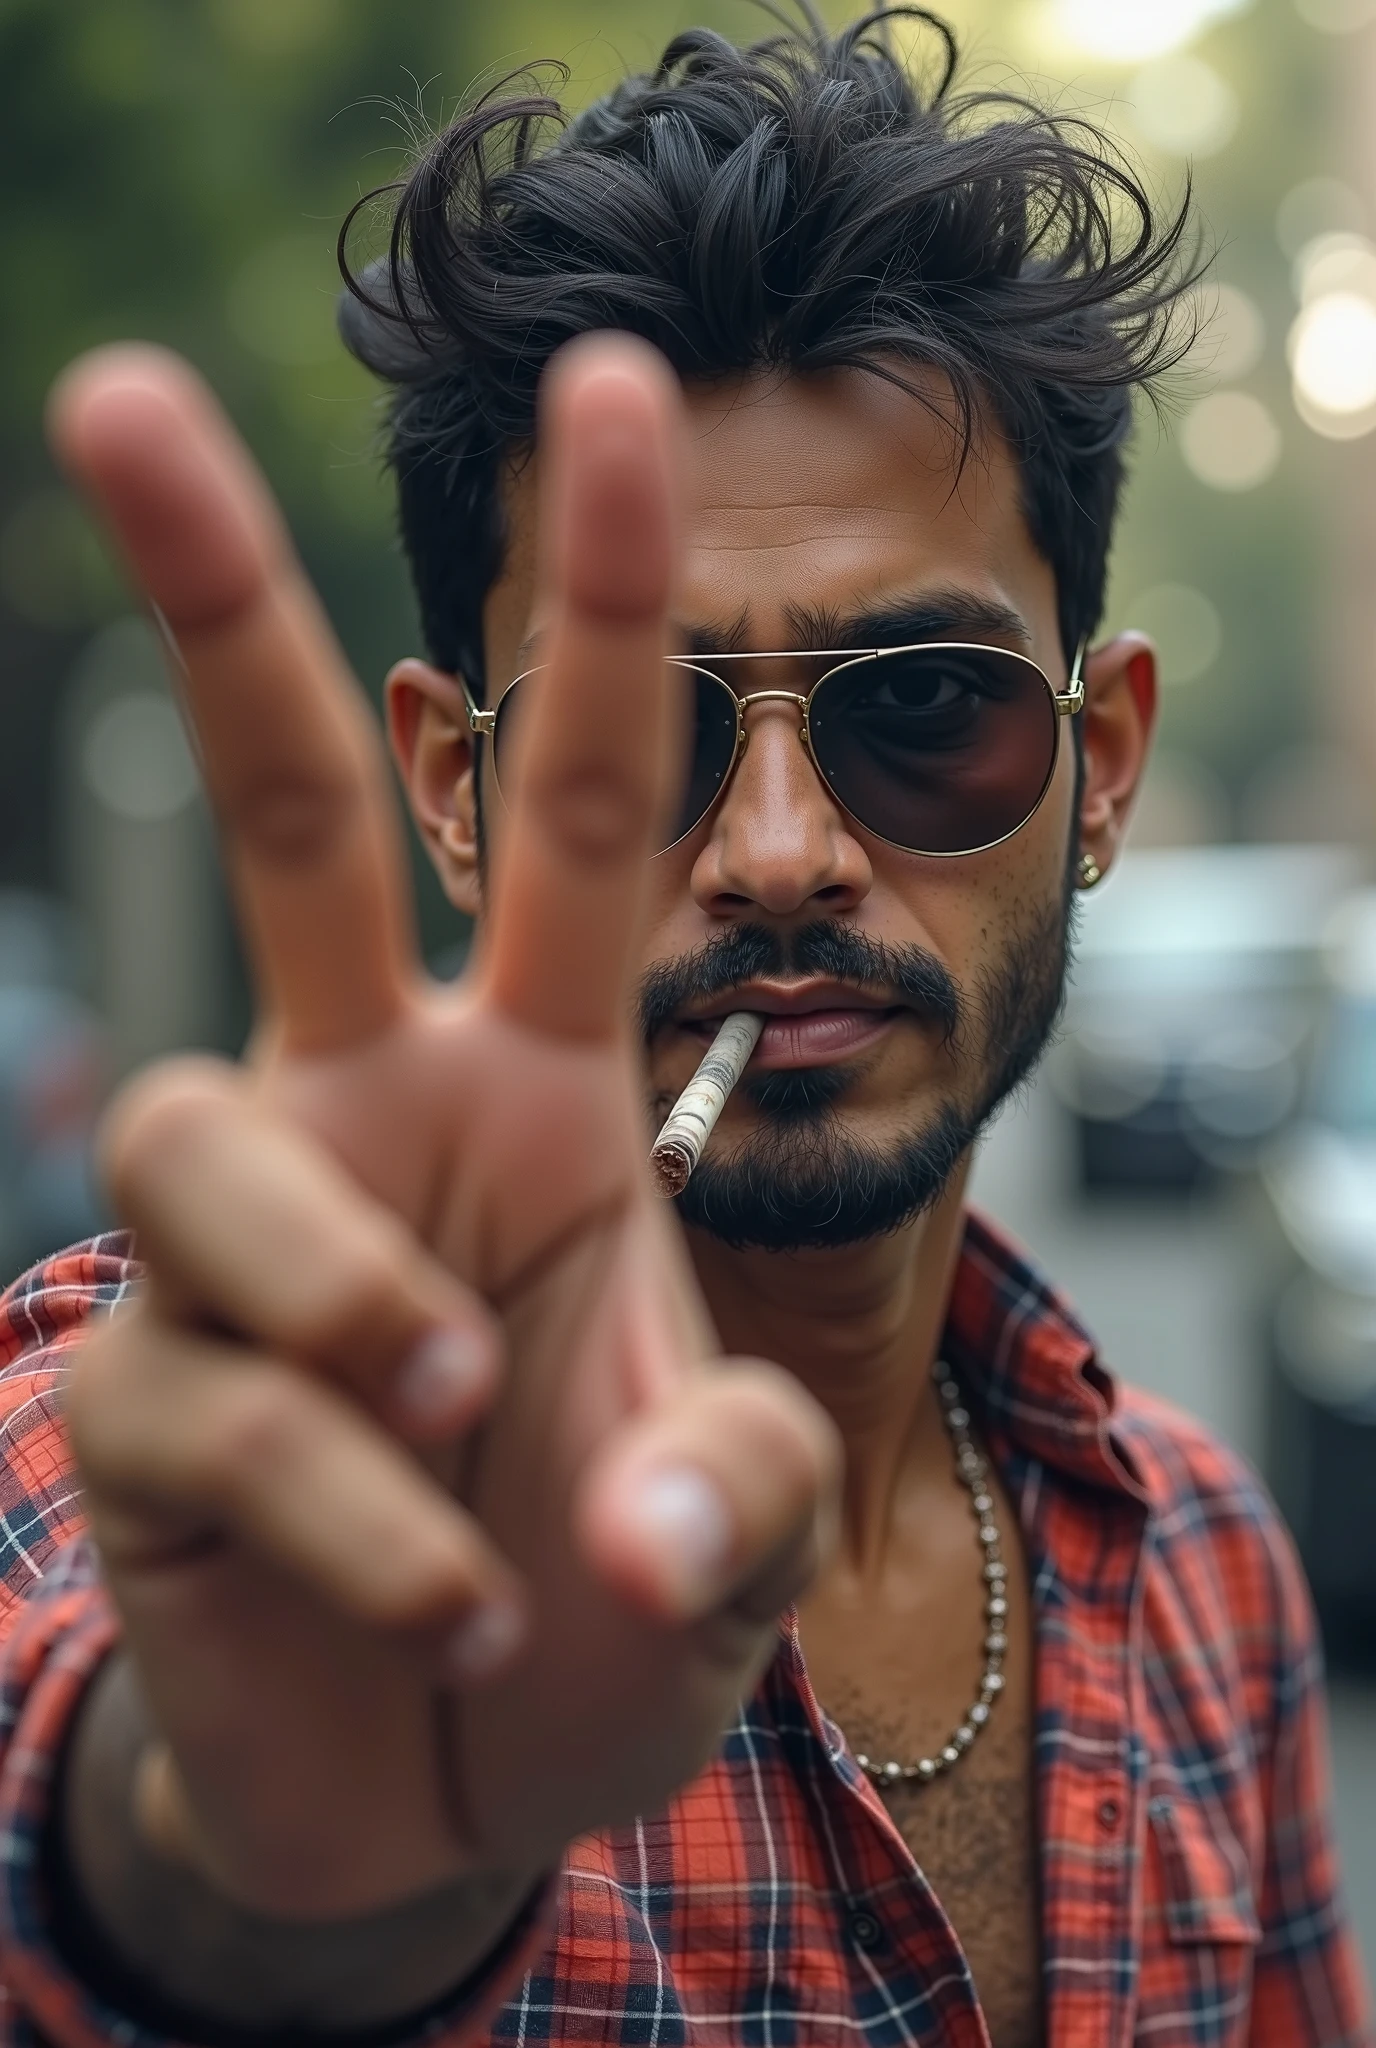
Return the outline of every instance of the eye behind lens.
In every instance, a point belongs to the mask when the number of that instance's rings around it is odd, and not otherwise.
[[[932,647],[856,660],[831,673],[814,694],[809,721],[813,752],[819,771],[843,806],[868,830],[908,851],[935,854],[969,853],[1001,841],[1025,823],[1041,801],[1055,765],[1058,720],[1050,684],[1035,664],[1004,650]]]

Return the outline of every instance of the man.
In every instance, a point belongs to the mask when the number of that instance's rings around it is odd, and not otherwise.
[[[4,1824],[6,2025],[12,2042],[475,2041],[705,2043],[1354,2043],[1368,2039],[1358,1970],[1335,1896],[1314,1630],[1291,1549],[1252,1476],[1189,1420],[1113,1385],[1067,1308],[961,1201],[974,1139],[1044,1044],[1061,997],[1071,896],[1112,864],[1153,722],[1154,657],[1136,635],[1092,647],[1133,391],[1168,359],[1179,240],[1093,133],[911,84],[866,26],[744,52],[697,34],[542,147],[543,103],[487,101],[436,142],[401,197],[391,263],[355,282],[352,345],[396,384],[392,448],[429,651],[389,679],[390,738],[415,819],[452,902],[479,919],[475,967],[457,990],[417,977],[379,751],[257,476],[191,373],[151,351],[112,351],[75,366],[54,396],[53,434],[174,634],[263,1005],[248,1069],[176,1064],[137,1080],[108,1125],[105,1169],[137,1244],[105,1238],[22,1280],[8,1299]],[[763,1014],[764,1035],[674,1219],[649,1189],[648,1140],[728,1012]]]

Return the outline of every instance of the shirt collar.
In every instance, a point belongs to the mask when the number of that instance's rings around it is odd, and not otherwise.
[[[944,1332],[944,1355],[983,1412],[988,1425],[1036,1458],[1076,1479],[1145,1501],[1148,1494],[1130,1456],[1112,1429],[1118,1391],[1113,1378],[1099,1361],[1094,1343],[1069,1306],[1015,1244],[982,1215],[968,1211]]]

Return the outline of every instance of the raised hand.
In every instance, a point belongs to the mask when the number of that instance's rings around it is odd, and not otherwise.
[[[70,1423],[97,1537],[155,1739],[139,1764],[139,1809],[152,1836],[251,1912],[319,1920],[378,1911],[472,1870],[536,1874],[578,1833],[653,1808],[699,1767],[772,1648],[775,1614],[808,1576],[837,1465],[829,1424],[788,1377],[768,1365],[721,1361],[672,1224],[650,1193],[629,998],[655,823],[675,761],[661,671],[683,453],[674,380],[648,349],[605,338],[567,352],[547,377],[541,443],[549,672],[539,685],[476,964],[457,990],[427,982],[414,958],[396,819],[378,738],[259,476],[204,386],[178,361],[150,350],[103,351],[69,370],[52,402],[55,446],[111,522],[135,577],[170,622],[262,1007],[247,1070],[198,1061],[151,1070],[116,1105],[104,1144],[111,1186],[150,1271],[146,1297],[87,1343],[73,1378]]]

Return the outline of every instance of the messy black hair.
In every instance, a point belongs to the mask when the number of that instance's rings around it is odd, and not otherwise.
[[[940,371],[960,461],[990,414],[1015,451],[1031,537],[1055,573],[1066,653],[1098,625],[1136,391],[1153,388],[1189,341],[1176,315],[1196,271],[1188,195],[1162,218],[1145,185],[1099,129],[1005,92],[955,93],[957,46],[949,26],[920,7],[883,7],[835,34],[800,0],[800,23],[744,49],[703,28],[677,35],[652,73],[631,76],[571,120],[552,96],[508,80],[427,142],[405,182],[391,188],[389,253],[355,269],[341,232],[341,329],[351,351],[391,385],[387,449],[397,479],[401,527],[431,658],[484,694],[482,606],[503,562],[502,466],[533,437],[539,375],[560,344],[587,330],[626,329],[657,345],[684,380],[710,381],[761,368],[800,373],[858,365],[902,383],[905,365]],[[893,28],[906,19],[931,43],[929,75],[894,55]]]

